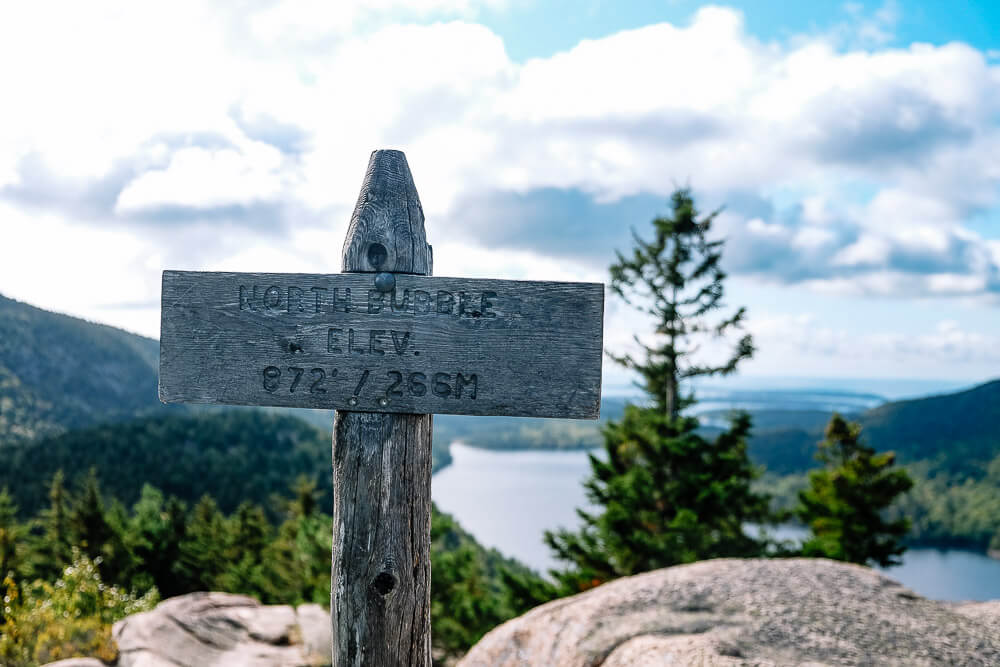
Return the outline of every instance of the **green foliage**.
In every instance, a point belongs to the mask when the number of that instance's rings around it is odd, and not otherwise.
[[[179,558],[176,566],[179,577],[189,590],[209,591],[216,588],[217,579],[226,565],[225,556],[226,546],[226,520],[213,499],[206,495],[196,505],[190,515],[186,526],[184,539],[179,546]]]
[[[30,577],[46,580],[54,580],[71,561],[71,547],[73,542],[70,530],[70,503],[64,481],[64,474],[59,469],[53,476],[48,488],[49,506],[42,510],[35,522],[37,535],[31,549],[36,556],[30,561]]]
[[[35,513],[50,499],[46,483],[58,470],[79,471],[83,460],[95,469],[109,497],[115,498],[129,506],[139,500],[144,483],[149,484],[191,505],[206,494],[211,494],[224,512],[232,512],[244,499],[264,505],[274,493],[284,495],[299,475],[314,475],[330,466],[330,436],[296,418],[257,411],[236,409],[193,416],[162,416],[88,428],[20,446],[5,454],[5,464],[0,471],[0,485],[8,484],[24,512]],[[328,475],[321,478],[319,502],[324,507],[332,506],[332,483]]]
[[[494,550],[485,550],[448,515],[435,509],[432,514],[431,547],[432,576],[431,581],[431,607],[432,641],[435,654],[442,658],[457,658],[495,626],[555,597],[554,587],[518,562],[505,558]]]
[[[113,328],[46,311],[0,296],[0,447],[104,421],[123,419],[161,409],[156,396],[158,347],[156,341]]]
[[[961,392],[886,403],[849,418],[860,423],[869,442],[877,449],[896,451],[900,463],[910,466],[917,464],[930,477],[943,476],[947,479],[964,483],[965,479],[981,480],[990,462],[1000,455],[1000,440],[996,427],[1000,420],[1000,380],[995,380]],[[756,432],[750,441],[750,452],[753,459],[775,473],[784,474],[803,472],[812,467],[815,442],[822,439],[824,423],[811,425],[806,421],[784,425],[773,423],[767,428]]]
[[[131,517],[124,520],[121,530],[123,534],[121,541],[129,555],[128,564],[134,573],[130,578],[130,583],[133,588],[144,590],[156,585],[166,598],[185,592],[185,582],[179,573],[180,547],[186,535],[187,514],[185,504],[173,497],[168,499],[157,489],[147,484],[143,487],[139,501],[134,505]]]
[[[565,591],[580,591],[614,578],[711,557],[765,555],[768,543],[744,534],[743,525],[748,522],[767,523],[771,520],[768,497],[750,487],[757,473],[746,456],[744,441],[750,425],[747,415],[740,416],[730,430],[711,442],[695,433],[695,419],[673,419],[655,409],[628,407],[623,420],[606,427],[605,459],[591,456],[592,476],[585,483],[587,498],[600,512],[578,511],[584,525],[580,532],[560,531],[546,533],[545,540],[558,557],[576,567],[556,574]]]
[[[110,660],[115,656],[108,629],[114,620],[154,599],[157,590],[168,596],[203,590],[220,590],[253,596],[268,604],[330,603],[331,516],[320,512],[320,492],[313,478],[298,477],[289,495],[273,495],[270,509],[246,500],[227,516],[207,494],[191,507],[147,484],[130,510],[116,499],[108,503],[93,470],[69,493],[57,472],[50,485],[52,504],[32,520],[19,524],[12,496],[0,491],[0,553],[15,554],[7,560],[13,569],[7,585],[9,602],[0,609],[4,638],[0,643],[0,664],[23,665],[74,655],[95,655]],[[551,586],[522,565],[480,545],[450,517],[432,512],[432,610],[435,654],[456,657],[492,627],[549,598]],[[60,553],[65,544],[68,551],[66,566],[55,570],[46,560]],[[110,597],[94,597],[105,590]]]
[[[577,510],[583,524],[579,531],[546,532],[545,541],[559,559],[570,566],[554,573],[563,593],[574,593],[618,577],[705,558],[762,555],[769,549],[767,541],[744,534],[745,522],[768,523],[772,521],[768,497],[750,486],[758,473],[748,459],[746,444],[751,422],[745,413],[735,414],[730,427],[710,441],[697,433],[698,422],[679,413],[694,403],[693,395],[680,395],[681,383],[696,377],[729,374],[754,351],[751,336],[743,335],[726,361],[719,365],[707,365],[694,359],[699,339],[719,337],[741,326],[744,310],[711,324],[707,317],[722,306],[724,274],[719,267],[722,242],[707,240],[714,214],[699,220],[690,192],[684,188],[672,194],[673,217],[654,219],[654,241],[647,242],[636,236],[632,255],[628,259],[618,252],[618,260],[611,268],[611,287],[623,300],[655,319],[656,342],[650,345],[635,337],[646,356],[641,362],[631,355],[613,356],[620,364],[637,372],[648,398],[647,407],[627,406],[622,420],[609,422],[604,429],[604,458],[590,457],[592,475],[585,483],[587,497],[595,511]]]
[[[455,530],[453,518],[436,512],[432,517],[432,533],[431,621],[433,634],[433,647],[442,657],[457,657],[490,629],[510,616],[503,612],[502,603],[493,586],[494,582],[489,578],[482,550],[465,540],[450,548],[445,548],[442,543],[445,536]]]
[[[907,518],[912,524],[904,540],[907,545],[923,545],[981,550],[1000,550],[1000,539],[996,538],[1000,531],[1000,456],[987,467],[990,472],[980,479],[940,473],[929,475],[927,463],[905,466],[914,483],[910,491],[900,495],[886,513],[892,519]],[[779,510],[792,510],[799,504],[798,493],[809,486],[808,475],[802,474],[777,476],[768,474],[758,482],[759,489],[771,494],[774,500],[772,506]]]
[[[71,563],[53,583],[39,580],[20,586],[11,576],[5,579],[3,587],[5,591],[2,623],[0,627],[0,663],[10,667],[26,667],[73,657],[96,657],[110,662],[117,657],[117,650],[111,638],[111,625],[125,616],[151,609],[160,599],[154,587],[139,596],[103,582],[98,567],[100,560],[93,561],[74,548]]]
[[[264,581],[262,598],[276,601],[290,600],[295,604],[310,602],[328,606],[330,594],[331,525],[329,516],[316,513],[306,514],[292,513],[279,528],[276,539],[266,548],[264,560],[271,565],[272,577]]]
[[[96,469],[91,468],[83,483],[83,488],[72,508],[69,521],[73,541],[92,559],[103,558],[112,546],[113,531],[105,511]]]
[[[912,542],[979,549],[996,549],[1000,544],[996,536],[1000,534],[1000,456],[996,456],[985,468],[981,476],[939,473],[929,474],[929,464],[907,466],[915,482],[910,492],[902,495],[889,514],[894,517],[905,516],[911,520],[911,528],[907,538]]]
[[[1000,454],[1000,440],[996,426],[1000,421],[1000,379],[964,391],[919,399],[887,403],[865,412],[860,421],[868,439],[879,449],[896,451],[904,463],[927,461],[929,474],[945,474],[981,478],[988,463]]]
[[[820,443],[817,458],[825,464],[826,468],[810,473],[810,487],[800,492],[799,518],[810,527],[812,535],[802,546],[803,555],[828,558],[863,564],[873,561],[882,566],[899,564],[899,557],[905,550],[902,540],[910,526],[907,519],[888,520],[882,516],[896,498],[910,489],[913,483],[905,471],[895,467],[895,455],[891,452],[877,454],[874,449],[860,442],[861,426],[845,420],[835,413],[826,430],[826,439]]]
[[[17,507],[7,488],[1,488],[0,493],[0,576],[19,573],[23,566],[24,552],[24,535],[27,531],[17,522]],[[0,621],[4,618],[0,609]]]

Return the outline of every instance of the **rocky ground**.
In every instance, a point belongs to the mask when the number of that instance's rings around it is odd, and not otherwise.
[[[297,608],[283,605],[266,606],[249,597],[222,593],[195,593],[165,600],[153,610],[128,617],[114,625],[113,636],[119,648],[117,667],[310,667],[331,664],[331,627],[329,613],[317,605],[303,605]],[[104,663],[93,659],[72,659],[50,664],[46,667],[104,667]]]
[[[864,567],[816,559],[756,560],[721,559],[674,567],[614,581],[586,593],[544,605],[491,631],[459,662],[460,667],[511,667],[528,665],[606,667],[669,665],[1000,665],[1000,602],[951,605],[924,599],[884,575]]]
[[[672,665],[730,666],[839,665],[1000,665],[1000,601],[951,605],[924,599],[884,575],[864,567],[816,559],[754,560],[721,559],[674,567],[614,581],[582,594],[548,603],[491,631],[460,662],[458,667],[628,667]],[[304,667],[330,663],[330,626],[328,614],[318,606],[265,606],[244,596],[215,593],[199,593],[165,600],[153,610],[127,618],[113,627],[120,651],[118,667]],[[52,663],[61,667],[104,667],[100,661],[86,659]]]

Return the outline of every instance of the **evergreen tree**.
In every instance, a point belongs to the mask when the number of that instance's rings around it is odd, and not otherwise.
[[[310,517],[315,515],[317,511],[319,493],[316,482],[312,479],[304,475],[300,475],[292,486],[294,501],[294,505],[291,511],[292,516],[305,517]]]
[[[12,572],[15,576],[21,571],[25,548],[24,539],[26,530],[17,520],[17,507],[5,486],[0,491],[0,581]],[[2,609],[0,609],[0,617],[2,617]]]
[[[567,594],[588,588],[613,578],[710,557],[762,555],[768,542],[745,535],[745,523],[770,523],[769,497],[752,491],[750,485],[759,472],[750,462],[745,448],[751,422],[746,414],[737,415],[729,429],[710,442],[697,433],[698,420],[680,414],[694,402],[693,393],[682,394],[683,383],[697,377],[729,374],[754,352],[751,336],[743,334],[721,364],[708,364],[694,356],[705,339],[722,338],[743,324],[744,308],[714,322],[708,318],[722,306],[724,273],[720,267],[722,241],[709,240],[711,224],[718,212],[699,218],[689,189],[679,189],[672,194],[672,216],[653,219],[654,239],[646,242],[633,232],[635,246],[628,259],[620,253],[611,268],[611,289],[626,302],[656,320],[651,343],[635,337],[645,356],[641,360],[630,354],[609,356],[638,374],[649,403],[644,406],[628,405],[622,420],[604,427],[604,458],[590,457],[592,475],[585,483],[587,498],[597,511],[577,511],[584,524],[579,531],[546,532],[545,541],[569,568],[554,573]]]
[[[207,591],[220,589],[218,579],[227,563],[226,554],[227,545],[230,541],[227,523],[213,498],[206,495],[194,506],[187,524],[184,537],[179,546],[179,555],[177,571],[178,576],[188,591]]]
[[[499,579],[503,592],[504,602],[512,617],[520,616],[535,607],[559,597],[560,589],[548,580],[541,577],[532,571],[517,571],[509,567],[501,566],[498,570]]]
[[[514,615],[503,606],[503,597],[490,580],[482,551],[476,549],[472,543],[463,539],[456,523],[450,515],[435,511],[432,515],[431,530],[431,610],[432,642],[434,649],[446,658],[459,657],[491,629]]]
[[[711,312],[723,307],[725,274],[719,265],[723,240],[710,241],[708,235],[719,210],[699,219],[690,189],[677,189],[671,196],[672,216],[653,219],[654,239],[648,243],[633,231],[634,248],[630,257],[616,251],[617,261],[610,268],[612,291],[630,305],[654,319],[658,342],[646,345],[637,334],[635,340],[645,353],[645,360],[637,360],[632,354],[610,355],[615,361],[639,374],[643,387],[656,409],[674,419],[694,401],[693,394],[681,395],[681,382],[697,377],[732,374],[739,362],[751,357],[754,351],[751,335],[744,334],[723,364],[709,365],[694,359],[700,345],[692,340],[723,336],[731,330],[740,329],[746,313],[742,306],[729,316],[713,322],[706,318]]]
[[[278,528],[277,536],[267,547],[264,559],[269,574],[262,583],[265,598],[295,604],[310,602],[328,605],[330,592],[330,561],[332,544],[331,517],[318,512],[318,491],[315,481],[301,475],[292,486],[293,499],[278,503],[284,506],[285,519]]]
[[[798,517],[811,529],[811,537],[802,545],[803,555],[828,558],[862,564],[872,561],[882,566],[898,565],[905,547],[901,542],[909,528],[909,520],[905,518],[889,521],[884,518],[885,511],[899,495],[909,490],[914,484],[906,471],[895,466],[895,455],[891,452],[879,453],[860,441],[860,424],[845,421],[839,414],[834,414],[826,429],[825,440],[820,443],[817,458],[825,464],[825,468],[811,473],[809,487],[799,493]]]
[[[186,507],[175,497],[165,500],[162,492],[147,484],[142,489],[140,499],[135,505],[127,527],[126,540],[129,550],[134,555],[139,575],[131,579],[132,586],[138,590],[146,590],[155,585],[162,595],[169,597],[185,592],[184,583],[178,575],[180,556],[180,546],[185,536],[186,522]]]
[[[112,528],[109,523],[105,511],[96,469],[91,468],[83,482],[83,486],[70,513],[69,524],[74,543],[80,547],[83,553],[91,559],[103,558],[105,547],[112,539]]]
[[[272,601],[266,595],[266,564],[264,560],[264,552],[271,539],[272,528],[263,509],[258,505],[248,502],[242,502],[228,522],[227,534],[229,538],[225,554],[227,566],[218,580],[224,590],[257,596],[268,602]]]
[[[64,567],[72,561],[72,537],[69,523],[70,509],[70,500],[68,496],[62,470],[57,470],[50,483],[48,492],[49,506],[40,513],[37,524],[41,534],[33,541],[33,556],[30,567],[32,577],[49,581],[53,580],[61,574]]]
[[[114,498],[103,515],[107,526],[107,538],[100,547],[100,557],[95,560],[105,581],[127,589],[135,584],[131,581],[137,571],[141,572],[141,560],[129,546],[130,520],[129,510],[118,498]],[[137,582],[145,591],[151,584],[150,579],[143,577]]]

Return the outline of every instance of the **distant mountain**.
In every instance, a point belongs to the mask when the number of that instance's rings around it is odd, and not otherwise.
[[[158,342],[122,330],[43,310],[0,296],[0,445],[54,437],[72,429],[148,416],[199,414],[209,417],[229,411],[226,407],[162,406],[157,399]],[[880,450],[895,450],[903,463],[927,462],[929,472],[975,474],[1000,453],[1000,380],[957,393],[887,403],[861,412],[862,405],[871,405],[878,396],[825,391],[823,407],[835,406],[861,421],[867,441]],[[753,410],[755,428],[749,446],[752,458],[777,474],[799,473],[815,466],[814,454],[830,412],[814,404],[789,406],[777,399],[781,392],[738,392],[722,397],[706,389],[701,417],[708,435],[726,418],[722,403],[745,405]],[[471,445],[500,449],[534,448],[549,449],[598,447],[602,441],[599,423],[585,421],[439,415],[434,418],[435,469],[449,463],[448,444],[457,439]],[[268,409],[269,414],[294,416],[317,426],[327,439],[333,419],[331,411]],[[602,402],[602,419],[620,418],[626,400],[609,397]],[[85,467],[94,457],[87,442],[79,441],[76,462]],[[324,456],[329,457],[329,440],[325,442]],[[794,392],[785,392],[794,404]]]
[[[168,492],[190,500],[207,491],[223,504],[230,498],[267,500],[265,491],[285,493],[297,474],[317,474],[322,489],[330,486],[332,411],[206,406],[163,406],[157,396],[159,342],[120,329],[47,311],[0,295],[0,486],[9,485],[22,503],[22,511],[30,513],[44,498],[44,487],[60,467],[70,479],[95,465],[111,496],[130,502],[146,480]],[[433,453],[435,470],[450,462],[447,438],[438,438]],[[242,472],[250,476],[240,483]]]
[[[881,451],[893,450],[902,464],[925,463],[930,474],[940,473],[981,476],[986,465],[1000,454],[1000,379],[964,391],[916,399],[890,402],[851,416],[862,424],[864,441]],[[822,439],[825,420],[810,427],[807,422],[783,428],[771,421],[771,428],[758,429],[749,443],[751,456],[772,471],[780,474],[801,472],[817,465],[813,458],[817,442]]]
[[[733,404],[751,411],[754,427],[748,445],[751,459],[778,475],[801,473],[818,465],[814,457],[833,409],[862,424],[864,439],[878,450],[894,450],[903,464],[921,463],[930,475],[939,472],[980,477],[986,465],[1000,454],[1000,379],[960,392],[886,403],[863,410],[878,399],[876,395],[828,392],[796,398],[796,392],[735,392],[731,395],[714,395],[696,405],[704,436],[711,437],[727,422]],[[435,418],[436,436],[490,449],[567,449],[600,447],[603,441],[598,423],[572,420],[535,420],[512,418],[472,418],[441,416]],[[615,419],[621,416],[624,399],[606,399],[602,403],[602,419]],[[790,409],[780,397],[788,394],[789,404],[803,409]]]
[[[932,468],[948,472],[973,472],[1000,454],[1000,380],[995,380],[964,391],[926,398],[888,403],[865,412],[861,419],[866,437],[880,449],[895,450],[904,462],[926,461],[932,464]]]
[[[47,311],[0,296],[0,447],[7,443],[57,434],[69,429],[146,414],[162,409],[157,397],[158,342],[111,327]]]

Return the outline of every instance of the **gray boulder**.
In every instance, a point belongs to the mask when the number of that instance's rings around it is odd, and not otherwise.
[[[113,635],[120,651],[118,667],[308,667],[331,664],[331,628],[329,614],[317,605],[304,605],[297,608],[282,605],[266,606],[249,597],[222,593],[194,593],[165,600],[151,611],[131,616],[113,625]]]
[[[543,605],[490,631],[459,663],[459,667],[512,667],[516,666],[577,667],[629,667],[661,665],[1000,665],[1000,602],[951,605],[924,599],[884,575],[865,567],[817,559],[720,559],[678,566],[613,581],[587,592]]]

